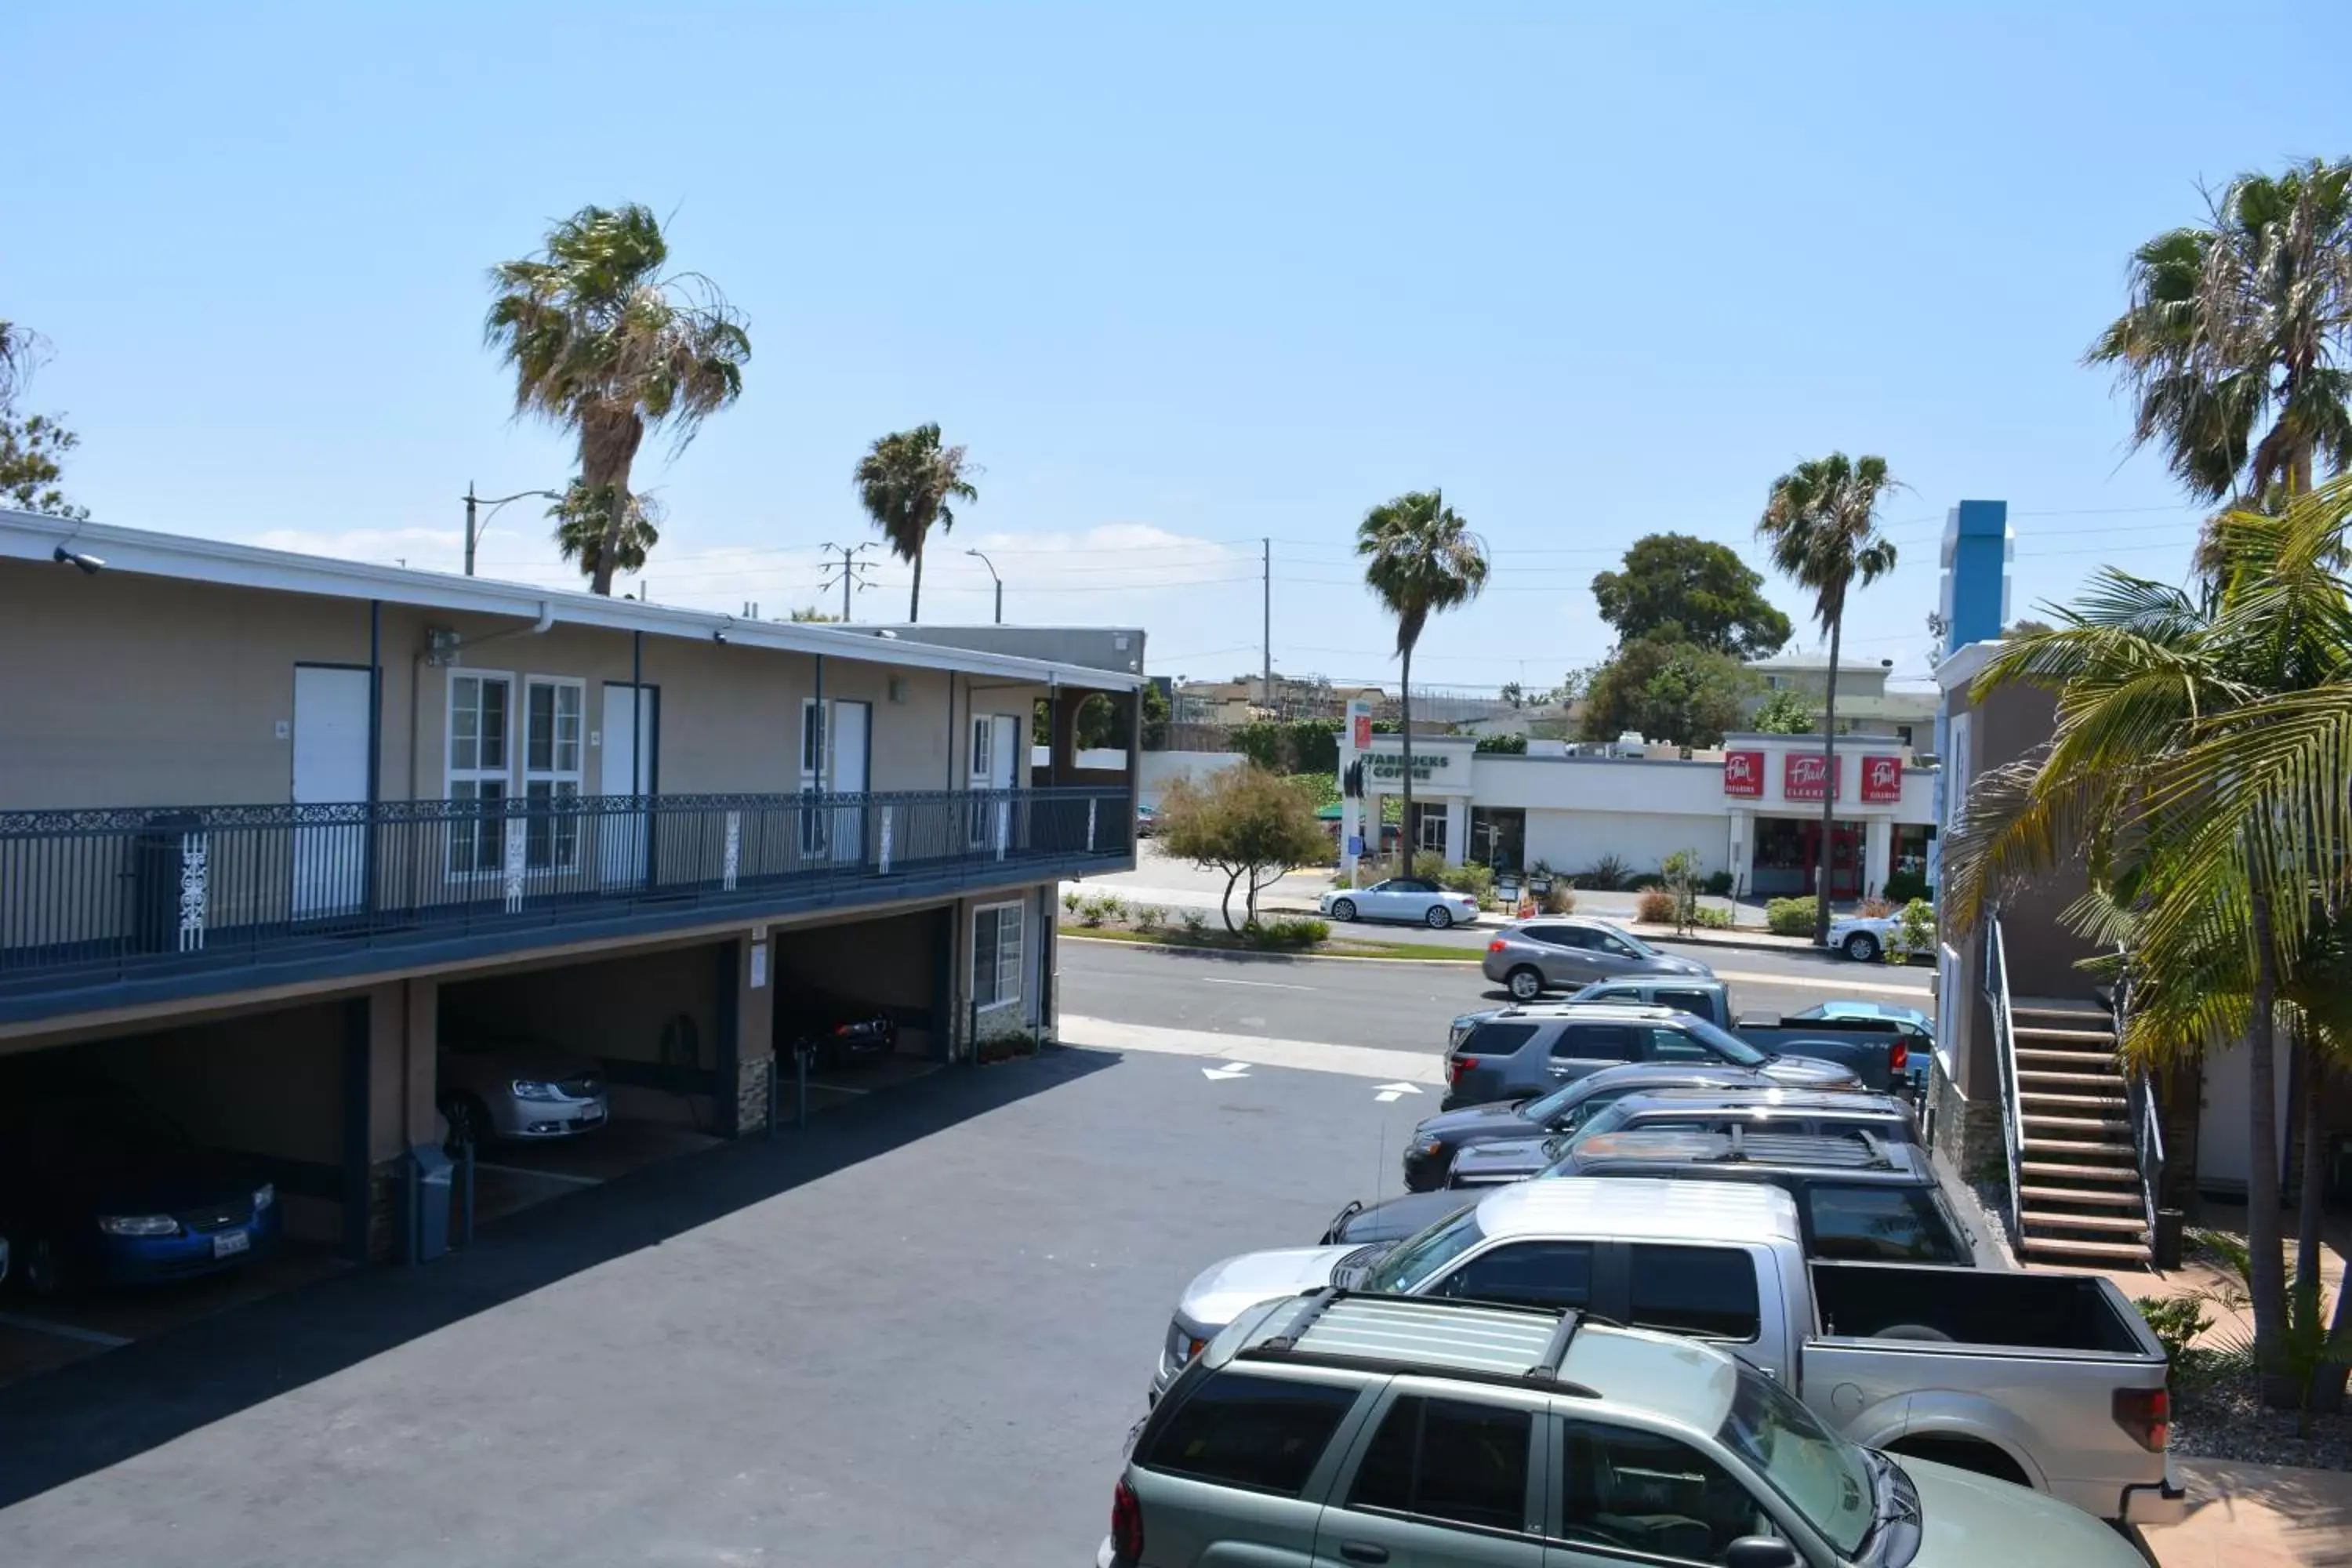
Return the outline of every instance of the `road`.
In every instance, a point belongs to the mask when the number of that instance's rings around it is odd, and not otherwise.
[[[1451,963],[1247,956],[1066,939],[1060,948],[1060,1006],[1063,1014],[1157,1026],[1432,1053],[1442,1048],[1450,1019],[1464,1012],[1506,1004],[1508,996],[1472,968]],[[1819,954],[1763,952],[1693,945],[1668,948],[1709,963],[1731,986],[1735,1008],[1790,1012],[1825,999],[1846,996],[1891,1001],[1933,1013],[1928,971],[1859,966]]]

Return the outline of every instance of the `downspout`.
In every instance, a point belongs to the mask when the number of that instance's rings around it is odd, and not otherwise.
[[[556,612],[552,601],[543,601],[540,617],[530,629],[530,635],[541,635],[550,630],[554,623]]]
[[[367,749],[367,827],[363,851],[363,908],[372,917],[377,907],[378,835],[380,830],[377,810],[381,797],[383,671],[381,658],[382,629],[381,599],[370,600],[370,661],[371,692]]]

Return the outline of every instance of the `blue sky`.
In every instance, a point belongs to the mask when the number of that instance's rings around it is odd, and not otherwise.
[[[637,476],[669,509],[652,597],[773,615],[815,599],[819,542],[870,538],[846,476],[875,435],[935,419],[983,466],[982,500],[930,553],[925,619],[986,618],[985,548],[1005,575],[1008,620],[1144,625],[1158,671],[1221,678],[1257,664],[1259,538],[1273,538],[1277,666],[1364,680],[1393,673],[1390,629],[1361,589],[1348,542],[1368,505],[1438,483],[1495,551],[1490,593],[1427,634],[1415,674],[1436,684],[1548,683],[1608,648],[1587,584],[1641,532],[1679,529],[1753,551],[1751,525],[1775,473],[1832,447],[1883,453],[1911,487],[1886,512],[1905,564],[1849,612],[1854,649],[1923,671],[1942,513],[1962,496],[2008,499],[2019,534],[2016,604],[2064,595],[2103,561],[2178,577],[2197,520],[2150,454],[2126,459],[2127,410],[2078,354],[2119,304],[2131,247],[2200,211],[2199,181],[2352,147],[2342,100],[2291,63],[2347,58],[2352,11],[2339,5],[2064,6],[842,7],[448,5],[16,7],[0,18],[14,126],[0,310],[55,342],[27,406],[68,411],[83,437],[68,488],[107,521],[456,569],[461,493],[562,484],[572,458],[561,432],[510,420],[511,386],[478,338],[488,266],[536,247],[550,219],[585,204],[640,200],[672,217],[674,259],[715,278],[751,321],[745,397],[677,459],[649,445]],[[512,506],[482,547],[486,574],[567,583],[532,507]],[[886,565],[857,617],[903,618],[905,569]]]

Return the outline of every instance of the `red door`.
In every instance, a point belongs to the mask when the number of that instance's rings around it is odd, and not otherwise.
[[[1831,897],[1833,901],[1859,899],[1862,889],[1863,829],[1857,823],[1835,822],[1832,835]],[[1818,890],[1822,828],[1819,821],[1808,821],[1804,826],[1806,894],[1811,896]]]

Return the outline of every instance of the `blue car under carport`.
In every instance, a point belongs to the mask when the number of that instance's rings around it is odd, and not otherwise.
[[[0,1100],[0,1236],[7,1239],[17,1282],[37,1295],[89,1284],[146,1285],[192,1278],[245,1266],[272,1251],[281,1232],[280,1212],[274,1187],[245,1162],[200,1147],[167,1118],[120,1089],[83,1089],[67,1094]]]

